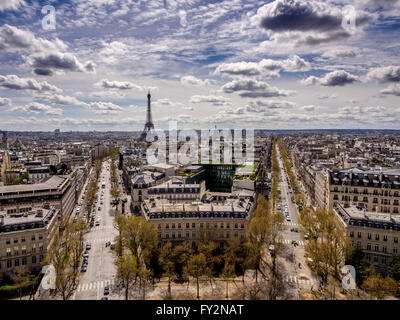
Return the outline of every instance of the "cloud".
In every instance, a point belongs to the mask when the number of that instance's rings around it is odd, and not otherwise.
[[[195,95],[190,98],[190,102],[193,103],[210,103],[213,105],[218,106],[229,105],[230,103],[230,99],[222,96],[217,96],[213,95],[205,96]]]
[[[392,85],[391,85],[387,88],[380,91],[381,94],[387,95],[391,95],[400,96],[400,84],[394,84]]]
[[[30,52],[61,51],[67,50],[67,46],[64,42],[57,38],[52,41],[40,38],[36,38],[31,32],[6,24],[0,27],[0,50],[10,51],[23,50]]]
[[[185,85],[197,85],[202,86],[210,84],[210,82],[208,79],[202,80],[193,76],[184,76],[180,78],[180,82]]]
[[[53,85],[52,85],[45,81],[39,82],[34,79],[30,78],[21,78],[15,75],[8,75],[4,76],[0,76],[0,87],[17,90],[29,90],[41,92],[53,91],[56,92],[61,92],[62,90]]]
[[[294,45],[300,44],[315,45],[326,42],[347,38],[351,36],[342,26],[342,7],[327,3],[317,1],[289,0],[276,0],[262,6],[252,18],[253,23],[267,31],[273,39],[278,39],[281,34],[291,35]],[[372,15],[359,9],[357,12],[357,27],[361,26],[372,20]]]
[[[12,103],[11,99],[7,98],[0,98],[0,107],[9,107],[13,104]]]
[[[388,66],[386,67],[380,67],[371,69],[367,74],[367,79],[379,81],[377,82],[381,83],[396,82],[400,82],[400,66]]]
[[[236,92],[242,97],[250,97],[254,98],[261,97],[272,97],[287,96],[295,94],[295,91],[286,90],[282,90],[275,87],[271,87],[268,83],[251,79],[238,79],[227,83],[221,88],[223,92],[228,93],[232,93]]]
[[[253,76],[262,75],[268,78],[274,78],[279,77],[279,72],[282,70],[288,72],[292,72],[309,71],[311,67],[310,63],[296,55],[294,55],[285,60],[280,60],[264,59],[258,62],[245,62],[245,61],[234,63],[223,63],[217,67],[214,73],[216,75],[239,76]]]
[[[24,106],[20,106],[14,107],[13,108],[9,110],[12,111],[21,112],[35,114],[43,113],[47,115],[60,115],[63,113],[63,109],[53,108],[51,106],[36,102],[30,102]]]
[[[303,110],[309,112],[315,111],[316,107],[313,105],[307,105],[300,108]]]
[[[328,73],[323,77],[319,78],[315,76],[311,76],[307,78],[302,80],[301,83],[305,85],[314,85],[319,84],[325,86],[343,86],[354,82],[359,81],[359,77],[342,70],[338,70]]]
[[[110,114],[119,112],[123,110],[121,107],[110,102],[91,102],[85,105],[96,113],[101,114]]]
[[[246,107],[246,111],[249,112],[264,112],[270,109],[281,109],[290,108],[295,106],[295,103],[293,102],[282,100],[257,100],[255,101],[250,101]]]
[[[16,10],[19,9],[20,6],[22,6],[26,5],[26,2],[23,0],[2,0],[0,3],[0,11],[12,10]]]
[[[101,87],[107,89],[112,89],[125,90],[134,89],[142,91],[143,89],[144,88],[131,82],[125,81],[124,82],[120,81],[111,81],[107,79],[102,79],[101,81],[95,84],[95,86]]]
[[[27,60],[29,65],[34,68],[34,72],[38,75],[52,75],[54,71],[58,71],[59,70],[63,71],[84,72],[91,72],[95,71],[93,62],[89,61],[83,64],[72,54],[68,53],[52,52],[41,52],[29,56]]]
[[[43,99],[57,105],[85,105],[85,103],[81,101],[80,102],[77,98],[69,96],[65,96],[57,94],[47,94],[39,97]]]
[[[322,54],[322,57],[331,58],[352,58],[357,56],[357,52],[353,49],[332,49],[327,51]]]

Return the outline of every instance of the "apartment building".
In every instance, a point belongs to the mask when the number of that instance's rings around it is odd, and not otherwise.
[[[400,188],[400,169],[394,169],[381,170],[375,169],[367,169],[360,167],[345,169],[328,171],[328,197],[327,195],[328,208],[331,212],[338,204],[351,205],[357,205],[365,208],[369,211],[374,212],[392,214],[399,214]]]
[[[339,204],[335,207],[335,212],[347,229],[347,234],[351,241],[352,246],[359,246],[365,253],[366,257],[374,266],[378,272],[385,272],[392,261],[394,256],[400,253],[400,216],[396,215],[391,216],[387,214],[383,213],[370,212],[359,206],[350,206]]]
[[[156,186],[149,189],[149,199],[144,200],[142,204],[142,215],[157,228],[158,232],[159,248],[164,243],[168,241],[175,243],[180,243],[184,241],[189,241],[194,246],[197,242],[202,240],[211,239],[217,242],[222,246],[224,242],[234,237],[241,239],[245,239],[246,233],[250,218],[250,214],[254,207],[254,193],[247,190],[241,192],[237,190],[233,193],[205,193],[204,181],[202,184],[190,185],[176,184],[168,183],[165,185]]]
[[[75,185],[69,177],[65,176],[49,176],[39,183],[33,184],[12,185],[0,187],[0,211],[4,211],[8,214],[13,214],[27,212],[31,211],[33,207],[41,206],[46,202],[60,210],[60,215],[67,216],[72,213],[75,203],[76,191]]]
[[[6,214],[6,212],[0,212],[0,274],[8,274],[12,276],[16,267],[24,267],[30,271],[38,271],[41,267],[41,263],[45,257],[55,233],[58,229],[58,216],[59,210],[53,206],[45,205],[42,207],[35,207],[28,211],[23,213]]]

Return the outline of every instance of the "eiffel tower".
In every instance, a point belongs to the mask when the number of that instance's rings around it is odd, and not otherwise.
[[[146,118],[146,122],[143,130],[140,136],[139,140],[141,141],[145,141],[147,134],[149,131],[154,130],[154,125],[152,121],[151,106],[151,100],[150,89],[147,96],[148,100],[147,113]]]

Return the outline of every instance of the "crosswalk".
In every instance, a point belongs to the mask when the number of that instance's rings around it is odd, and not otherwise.
[[[114,238],[109,237],[107,238],[99,238],[89,239],[91,238],[86,239],[86,241],[91,243],[92,244],[97,243],[101,243],[105,244],[107,242],[113,242],[114,240]]]
[[[106,286],[112,286],[115,284],[115,280],[113,278],[112,280],[108,280],[98,281],[87,283],[79,284],[77,288],[76,292],[87,291],[101,289],[105,287]]]
[[[110,229],[114,229],[114,227],[112,226],[95,226],[93,227],[89,230],[94,231],[103,230]]]
[[[282,243],[287,244],[292,244],[292,241],[294,240],[288,239],[284,239],[283,238]],[[300,246],[305,246],[305,242],[301,240],[295,240],[298,244]]]
[[[302,279],[296,276],[291,276],[287,275],[285,280],[286,282],[290,282],[300,284],[312,285],[314,284],[313,280],[309,279]]]
[[[299,227],[300,226],[296,223],[288,222],[284,222],[284,225],[289,226],[295,227]]]

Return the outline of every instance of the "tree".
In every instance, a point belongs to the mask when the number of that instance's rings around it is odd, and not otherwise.
[[[164,277],[168,277],[168,299],[172,299],[171,288],[171,279],[176,276],[175,270],[174,255],[171,242],[167,242],[162,248],[160,254],[158,258],[159,263],[164,271],[163,275]]]
[[[138,266],[137,261],[130,251],[125,250],[122,255],[117,257],[115,263],[117,270],[117,276],[122,282],[125,289],[125,300],[129,300],[129,290],[132,283],[136,278],[138,274]]]
[[[353,248],[350,253],[346,259],[346,264],[354,266],[356,273],[356,282],[358,286],[362,286],[361,285],[365,279],[372,275],[375,271],[373,265],[367,260],[363,251],[360,247],[357,246]]]
[[[221,274],[221,278],[225,280],[226,284],[226,299],[229,299],[229,282],[230,280],[235,278],[236,276],[234,263],[228,259],[225,260],[224,268]]]
[[[200,299],[199,290],[199,286],[200,278],[205,275],[208,275],[210,271],[208,269],[206,256],[202,253],[200,253],[195,255],[190,258],[187,264],[184,268],[184,274],[185,274],[192,277],[196,280],[197,294],[197,299]]]
[[[23,265],[22,266],[16,267],[14,271],[15,275],[13,279],[13,280],[15,284],[18,289],[20,300],[22,299],[22,288],[28,284],[32,283],[31,282],[31,278],[30,274]]]
[[[387,275],[384,279],[380,274],[375,274],[365,279],[361,287],[368,292],[372,296],[378,300],[383,300],[385,296],[391,296],[395,295],[398,289],[398,285],[394,279]]]
[[[345,259],[348,248],[348,241],[345,228],[334,213],[330,212],[325,209],[319,209],[315,211],[313,208],[305,208],[300,213],[298,220],[300,226],[300,230],[305,237],[306,241],[306,249],[305,257],[310,258],[312,262],[308,263],[311,269],[321,277],[322,286],[327,283],[330,274],[337,279],[340,279],[340,265]]]
[[[398,282],[400,282],[400,255],[396,255],[393,259],[393,260],[388,271],[388,275]]]
[[[71,224],[66,225],[58,234],[56,234],[44,261],[43,264],[53,264],[56,274],[56,291],[61,294],[63,300],[67,300],[72,294],[76,287],[78,276],[79,278],[79,270],[77,261],[79,261],[82,253],[82,233],[79,231],[81,226],[77,220]]]

